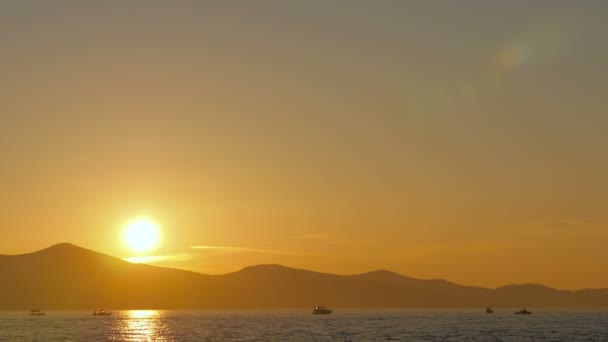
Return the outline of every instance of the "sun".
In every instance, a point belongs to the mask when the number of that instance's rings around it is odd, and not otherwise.
[[[161,238],[160,229],[158,225],[152,220],[146,217],[141,217],[131,221],[125,225],[124,234],[125,242],[131,250],[138,252],[142,252],[151,250],[158,246]]]

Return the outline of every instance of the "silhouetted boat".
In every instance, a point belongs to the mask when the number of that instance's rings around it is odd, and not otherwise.
[[[525,309],[522,309],[518,311],[515,312],[515,314],[532,314],[532,312],[527,310],[528,309],[523,308]]]
[[[46,314],[40,310],[36,309],[37,310],[30,310],[29,315],[36,316],[43,316]]]
[[[493,309],[490,307],[486,307],[486,312],[487,314],[494,313]]]
[[[96,316],[108,316],[112,314],[111,312],[107,312],[104,310],[96,310],[98,311],[94,311],[93,315]]]
[[[315,307],[313,311],[313,314],[317,315],[324,314],[330,314],[334,311],[330,309],[323,306],[323,305],[319,305]]]

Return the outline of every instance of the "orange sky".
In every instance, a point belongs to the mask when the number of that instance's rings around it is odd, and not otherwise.
[[[605,206],[608,201],[608,120],[605,96],[608,73],[605,65],[608,4],[590,0],[584,7],[568,1],[490,3],[470,0],[467,6],[459,3],[336,1],[224,3],[148,1],[144,3],[113,1],[86,3],[62,1],[30,3],[7,1],[0,8],[0,254],[14,254],[37,250],[58,242],[69,242],[119,257],[154,256],[156,264],[217,274],[234,271],[251,264],[270,263],[343,274],[386,268],[412,277],[445,278],[462,284],[494,287],[510,283],[534,282],[562,288],[608,287],[607,260],[608,217]],[[152,218],[163,227],[163,241],[156,250],[136,254],[123,243],[121,229],[126,222],[143,214]]]

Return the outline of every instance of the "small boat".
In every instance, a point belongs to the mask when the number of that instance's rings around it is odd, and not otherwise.
[[[493,309],[490,307],[486,307],[486,312],[487,314],[494,313]]]
[[[108,312],[104,310],[96,310],[98,311],[94,311],[93,315],[96,316],[108,316],[112,314],[111,312]]]
[[[46,314],[40,310],[36,309],[37,310],[30,310],[29,315],[36,316],[43,316]]]
[[[334,311],[330,309],[323,306],[324,305],[319,305],[314,308],[313,313],[315,315],[328,314],[330,314]]]
[[[532,314],[532,312],[527,310],[528,309],[523,308],[525,309],[522,309],[518,311],[515,312],[515,314]]]

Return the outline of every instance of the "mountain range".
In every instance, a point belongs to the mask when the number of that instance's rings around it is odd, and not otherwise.
[[[432,308],[534,307],[591,308],[608,307],[608,289],[587,289],[575,291],[559,290],[535,284],[510,285],[494,289],[460,285],[444,280],[425,280],[412,278],[384,270],[355,275],[338,275],[291,268],[278,265],[260,265],[247,267],[237,272],[221,275],[208,275],[187,271],[133,263],[67,243],[63,243],[32,253],[20,255],[0,255],[0,310],[22,310],[34,308],[51,309],[250,309],[311,308],[320,303],[336,308]]]

